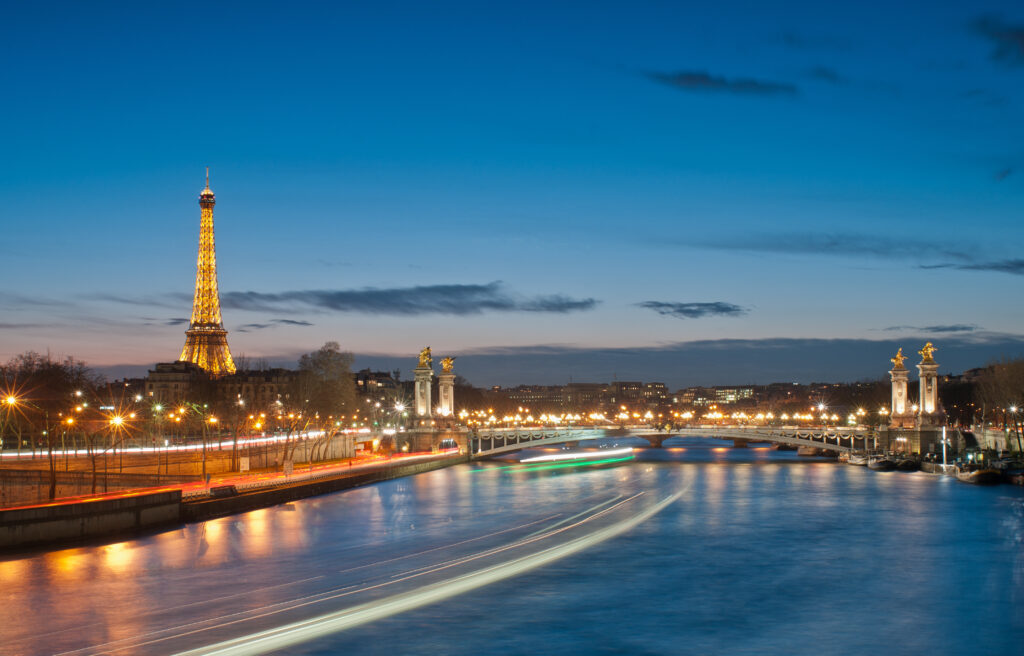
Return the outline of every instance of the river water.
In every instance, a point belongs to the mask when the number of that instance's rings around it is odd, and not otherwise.
[[[160,654],[191,652],[311,654],[864,654],[1021,654],[1024,646],[1024,489],[1006,486],[982,488],[923,473],[882,473],[762,448],[731,449],[710,439],[667,441],[667,448],[641,450],[633,461],[585,467],[475,463],[221,519],[121,543],[70,549],[0,562],[0,654]]]

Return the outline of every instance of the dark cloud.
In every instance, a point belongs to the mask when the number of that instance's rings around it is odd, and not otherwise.
[[[769,234],[700,241],[689,241],[684,245],[724,250],[802,255],[819,255],[852,257],[867,256],[880,258],[917,261],[916,268],[928,270],[947,269],[967,271],[988,271],[1006,273],[1013,275],[1024,275],[1024,259],[1008,259],[977,262],[976,254],[980,249],[975,245],[964,242],[956,245],[913,238],[903,239],[866,235],[835,233],[817,234]]]
[[[33,329],[43,327],[43,324],[25,323],[0,322],[0,330]]]
[[[177,317],[166,320],[165,325],[170,326],[174,326],[188,324],[190,323],[190,318]]]
[[[951,269],[971,271],[988,271],[1006,273],[1013,275],[1024,275],[1024,259],[1008,259],[995,261],[967,263],[962,264],[956,263],[946,263],[926,265],[920,265],[919,268],[926,269]]]
[[[852,47],[852,43],[848,40],[834,37],[812,36],[791,32],[787,32],[782,35],[782,43],[791,48],[801,50],[848,50]]]
[[[956,268],[965,270],[982,271],[991,271],[1007,273],[1015,275],[1024,275],[1024,259],[1006,259],[1006,260],[983,262],[957,266]]]
[[[855,256],[867,255],[886,258],[907,256],[922,252],[935,256],[959,260],[969,260],[971,256],[964,250],[935,242],[928,243],[917,239],[901,239],[862,234],[840,233],[821,233],[817,234],[800,233],[796,234],[767,234],[706,241],[696,244],[709,248],[758,252],[802,254],[821,254]]]
[[[704,92],[722,92],[743,95],[757,95],[766,96],[781,95],[794,96],[798,94],[798,88],[792,84],[760,80],[749,78],[736,78],[730,79],[719,76],[714,76],[702,71],[682,71],[673,73],[649,73],[648,77],[653,80],[677,88],[689,91]]]
[[[952,324],[948,325],[914,326],[892,326],[880,330],[888,332],[905,331],[913,331],[925,333],[945,333],[972,332],[978,329],[976,325],[962,324]]]
[[[724,302],[697,302],[679,303],[651,301],[636,303],[640,307],[652,310],[664,316],[671,316],[682,319],[702,318],[708,316],[737,316],[745,314],[749,311],[740,306]]]
[[[37,307],[49,307],[66,306],[67,302],[63,301],[32,296],[33,297],[4,292],[0,292],[0,305],[4,305],[13,308],[24,306]]]
[[[391,315],[418,315],[433,314],[468,315],[489,312],[524,312],[565,313],[592,309],[600,302],[592,298],[576,299],[561,295],[522,297],[505,290],[503,284],[498,281],[483,285],[461,284],[422,286],[389,289],[367,288],[355,290],[301,290],[278,293],[248,292],[228,292],[221,295],[222,307],[252,311],[283,311],[299,309]]]
[[[564,344],[481,348],[451,353],[458,356],[458,372],[478,386],[533,384],[564,384],[568,382],[610,382],[616,380],[662,381],[672,390],[695,385],[740,385],[779,382],[809,383],[888,379],[889,360],[900,346],[907,353],[916,352],[927,340],[922,336],[878,340],[789,338],[703,340],[646,347],[587,348]],[[1004,358],[1024,357],[1024,335],[978,331],[947,335],[938,340],[940,373],[957,373]],[[354,369],[403,370],[410,378],[416,361],[415,351],[399,354],[356,354]],[[110,378],[144,376],[148,365],[120,365],[96,368]],[[294,367],[301,351],[265,357],[272,366]]]
[[[808,71],[808,75],[812,78],[838,85],[846,84],[847,80],[833,69],[822,66],[812,68]]]
[[[1007,167],[996,172],[993,177],[995,181],[999,182],[1007,178],[1013,171],[1012,167]]]
[[[994,60],[1017,66],[1024,65],[1024,25],[1009,25],[997,16],[983,16],[972,22],[971,26],[975,32],[991,41],[995,45],[990,57]]]
[[[222,308],[251,311],[272,312],[316,311],[355,312],[390,315],[417,315],[434,314],[467,315],[488,312],[518,312],[563,313],[591,310],[601,302],[592,298],[578,299],[559,294],[531,296],[523,296],[507,290],[499,280],[484,285],[464,284],[436,285],[386,289],[370,288],[351,290],[300,290],[276,293],[254,292],[225,292],[220,295]],[[193,296],[177,293],[167,293],[148,298],[124,297],[107,294],[93,295],[94,299],[133,305],[144,304],[178,308],[183,303],[191,303]],[[298,325],[313,325],[312,323],[291,319],[272,319],[271,323]]]
[[[239,332],[251,332],[251,331],[277,327],[282,325],[299,326],[313,326],[314,324],[310,322],[302,320],[284,319],[272,319],[265,323],[250,323],[239,326],[236,330]]]
[[[959,97],[968,100],[973,101],[984,106],[995,107],[1006,105],[1009,102],[1007,97],[998,94],[985,89],[977,88],[973,88],[959,94]]]
[[[568,345],[541,345],[525,347],[498,347],[469,350],[458,353],[459,373],[478,386],[532,384],[564,384],[572,380],[578,382],[609,382],[616,380],[664,381],[672,390],[691,385],[736,385],[778,382],[830,382],[886,379],[891,357],[901,345],[905,352],[916,352],[927,340],[923,337],[878,340],[860,339],[810,339],[788,338],[707,340],[675,343],[649,347],[585,348]],[[940,373],[958,373],[1000,358],[1024,355],[1024,336],[973,331],[968,333],[950,334],[938,340]],[[357,354],[355,367],[387,370],[400,368],[411,374],[415,353],[400,356]],[[281,363],[294,362],[294,356],[280,357]]]
[[[133,305],[148,305],[169,308],[176,308],[180,310],[183,306],[191,308],[193,301],[193,295],[179,292],[171,292],[144,297],[131,297],[105,293],[89,295],[86,297],[93,300]],[[144,321],[163,322],[163,319],[143,318]],[[177,317],[167,321],[180,321]],[[170,322],[168,325],[177,325]],[[187,323],[189,319],[182,320]],[[53,304],[57,304],[56,300]]]
[[[756,235],[746,238],[735,238],[719,241],[690,242],[694,245],[723,250],[810,255],[870,256],[889,259],[915,259],[919,261],[929,258],[948,260],[944,262],[925,262],[916,265],[920,270],[947,269],[969,271],[989,271],[1024,276],[1024,259],[1011,259],[977,262],[975,253],[977,249],[968,244],[952,245],[915,239],[897,239],[868,235],[846,234],[832,234]]]

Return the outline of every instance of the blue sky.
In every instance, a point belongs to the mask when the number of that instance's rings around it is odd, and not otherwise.
[[[1020,310],[1024,233],[1024,13],[1016,3],[785,3],[373,3],[338,4],[182,3],[166,7],[74,3],[12,6],[0,30],[3,151],[0,167],[1,256],[7,265],[0,293],[0,360],[28,349],[75,356],[95,365],[149,365],[177,357],[190,308],[204,166],[211,166],[224,319],[233,352],[285,362],[332,339],[359,355],[359,366],[388,366],[430,344],[437,353],[459,355],[461,369],[476,385],[623,379],[663,380],[676,385],[803,379],[838,380],[884,375],[887,351],[935,341],[949,371],[1024,352]],[[841,349],[841,358],[787,366],[818,348]],[[709,358],[686,359],[697,348]]]

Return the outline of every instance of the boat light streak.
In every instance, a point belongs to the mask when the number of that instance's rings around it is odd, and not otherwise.
[[[681,497],[686,490],[681,490],[635,515],[576,539],[499,565],[483,568],[449,580],[429,585],[407,592],[316,617],[180,653],[178,656],[236,656],[265,653],[286,648],[454,597],[493,583],[525,573],[599,544],[624,533],[650,518]]]
[[[574,460],[597,459],[605,459],[614,456],[619,456],[628,454],[632,454],[634,448],[630,447],[608,450],[603,450],[596,452],[588,452],[567,454],[561,453],[550,455],[539,456],[523,459],[518,462],[522,463],[551,462]]]

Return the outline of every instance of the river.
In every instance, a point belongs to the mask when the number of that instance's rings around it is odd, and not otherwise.
[[[207,522],[120,543],[74,548],[0,562],[0,654],[133,654],[208,653],[215,644],[221,653],[346,654],[865,654],[1020,654],[1024,643],[1024,489],[1004,486],[983,489],[927,473],[883,473],[763,448],[732,449],[712,440],[675,439],[664,449],[640,449],[633,461],[585,467],[474,463]]]

